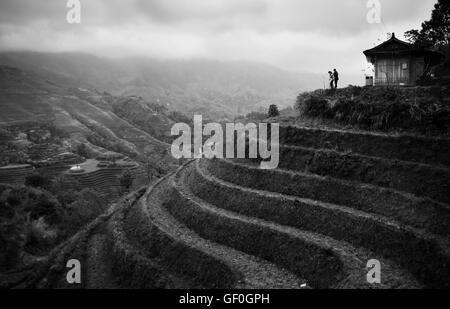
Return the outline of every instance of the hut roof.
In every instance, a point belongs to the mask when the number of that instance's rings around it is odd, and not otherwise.
[[[442,59],[442,54],[433,50],[419,47],[416,45],[405,42],[395,37],[395,33],[393,33],[390,39],[371,49],[366,50],[363,52],[370,62],[373,62],[373,57],[382,55],[403,54],[420,54],[428,56],[434,59],[438,62]]]

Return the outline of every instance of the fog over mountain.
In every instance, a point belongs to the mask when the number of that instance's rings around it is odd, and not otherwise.
[[[0,289],[146,289],[147,303],[214,305],[293,303],[303,299],[305,289],[450,289],[450,0],[0,0]]]
[[[109,92],[114,95],[123,96],[133,95],[140,96],[146,100],[187,114],[200,113],[216,118],[232,117],[253,111],[262,110],[266,111],[270,104],[276,104],[282,107],[293,106],[297,93],[313,88],[320,76],[312,74],[299,74],[286,71],[261,63],[240,61],[226,62],[207,60],[158,60],[135,57],[116,59],[102,58],[82,53],[34,53],[30,52],[14,53],[0,53],[0,64],[19,68],[60,84]]]

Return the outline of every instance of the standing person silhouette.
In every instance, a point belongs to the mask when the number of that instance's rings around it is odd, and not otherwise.
[[[339,78],[339,74],[337,70],[335,68],[333,72],[334,82],[334,88],[337,89],[338,85]]]
[[[330,89],[334,89],[334,76],[333,72],[329,71],[328,74],[329,72],[329,79],[330,85]]]

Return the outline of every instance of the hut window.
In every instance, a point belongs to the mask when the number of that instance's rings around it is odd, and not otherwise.
[[[402,69],[405,70],[409,69],[408,68],[408,64],[407,63],[403,63],[402,65]]]

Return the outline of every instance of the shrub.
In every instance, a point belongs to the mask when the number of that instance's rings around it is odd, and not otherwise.
[[[15,208],[7,203],[0,201],[0,270],[7,270],[19,264],[20,254],[25,242],[24,234],[22,229],[24,220],[23,214],[18,213]]]
[[[320,117],[329,118],[333,116],[332,112],[331,107],[327,100],[319,98],[320,97],[315,96],[311,96],[298,103],[298,108],[301,110],[303,114],[312,117]]]
[[[332,93],[325,91],[316,91],[309,93],[302,93],[297,97],[296,108],[301,115],[314,118],[329,119],[344,125],[351,125],[361,129],[386,131],[401,130],[416,132],[423,134],[445,134],[450,132],[450,121],[449,90],[445,87],[416,87],[412,88],[392,87],[351,87],[339,89]]]

